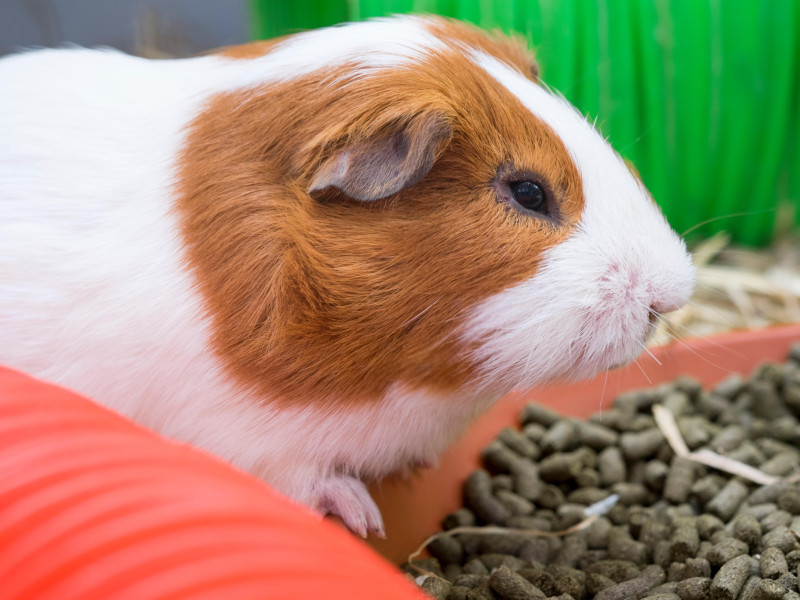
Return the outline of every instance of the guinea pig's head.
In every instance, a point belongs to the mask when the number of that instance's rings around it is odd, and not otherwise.
[[[533,59],[517,41],[487,36],[466,26],[439,19],[404,17],[300,34],[266,48],[236,49],[214,60],[231,72],[231,88],[215,95],[191,124],[180,161],[179,208],[189,256],[213,323],[215,350],[229,373],[240,382],[288,402],[333,399],[355,402],[379,398],[395,385],[445,394],[463,390],[503,391],[566,376],[585,376],[631,361],[642,351],[658,314],[681,307],[693,288],[693,269],[685,248],[639,181],[599,133],[566,101],[541,86]]]

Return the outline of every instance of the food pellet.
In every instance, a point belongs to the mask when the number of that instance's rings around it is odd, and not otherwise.
[[[485,471],[479,470],[473,473],[468,479],[465,485],[465,493],[466,499],[470,507],[477,517],[488,523],[501,524],[511,515],[510,510],[492,495],[490,475]]]
[[[776,581],[768,579],[760,579],[754,585],[751,592],[746,596],[742,593],[742,600],[781,600],[784,596],[787,590]]]
[[[551,483],[568,481],[575,478],[584,468],[584,464],[582,458],[574,453],[554,453],[542,460],[539,466],[539,470],[540,476],[543,480]]]
[[[695,520],[691,518],[686,517],[675,520],[674,524],[674,528],[670,538],[670,556],[673,562],[683,562],[696,554],[700,544],[699,536]]]
[[[709,577],[695,576],[684,579],[677,584],[676,593],[683,600],[704,600],[708,598],[711,581]]]
[[[511,473],[513,486],[517,493],[526,499],[535,501],[539,499],[543,491],[545,484],[540,478],[538,466],[528,461],[519,461],[512,466]]]
[[[513,571],[508,566],[499,566],[491,575],[489,579],[489,587],[500,595],[505,600],[544,600],[548,597],[540,590],[526,579]]]
[[[653,457],[666,439],[658,428],[653,427],[643,431],[630,433],[623,433],[620,437],[620,446],[624,455],[626,460],[631,461]]]
[[[429,548],[431,557],[414,562],[447,580],[447,586],[413,575],[430,596],[456,600],[553,599],[566,600],[772,600],[799,600],[800,541],[800,481],[786,479],[764,486],[676,455],[656,425],[651,410],[656,403],[673,410],[679,430],[690,449],[716,452],[779,476],[800,473],[800,344],[788,365],[767,365],[756,370],[751,379],[732,377],[708,392],[688,378],[648,390],[625,393],[611,407],[585,422],[564,418],[545,406],[529,405],[522,410],[520,430],[505,428],[483,453],[484,467],[471,475],[464,486],[465,507],[446,517],[443,527],[495,525],[552,532],[571,527],[587,517],[587,507],[611,501],[590,526],[565,536],[541,537],[516,533],[483,535],[463,533],[434,541]]]
[[[463,573],[454,579],[453,584],[455,586],[467,587],[469,589],[476,587],[488,579],[488,575],[480,575]]]
[[[565,451],[575,447],[577,440],[577,429],[574,423],[569,420],[563,419],[558,421],[550,427],[544,436],[541,441],[543,450],[548,453]]]
[[[704,540],[710,540],[716,532],[725,529],[725,524],[720,519],[715,516],[708,513],[704,513],[696,517],[696,523],[699,536]]]
[[[428,547],[429,552],[441,562],[446,563],[460,563],[463,557],[463,548],[459,540],[451,536],[444,536],[433,540]]]
[[[429,594],[433,598],[437,600],[446,600],[452,585],[451,583],[440,578],[427,576],[420,587]]]
[[[707,559],[701,558],[690,558],[685,561],[686,567],[685,577],[688,578],[701,577],[706,578],[710,578],[711,574],[711,566]]]
[[[643,598],[649,590],[664,582],[665,576],[664,570],[654,564],[644,569],[638,578],[628,580],[601,591],[595,597],[596,600],[637,600]]]
[[[602,484],[607,486],[619,483],[624,482],[626,478],[626,465],[621,450],[616,447],[608,447],[601,452],[598,456],[598,468]]]
[[[751,569],[750,556],[740,555],[729,561],[720,568],[709,587],[710,593],[711,600],[735,600],[750,575]]]
[[[774,547],[770,547],[763,550],[760,557],[760,566],[762,578],[776,579],[788,571],[788,566],[786,558],[783,552]]]
[[[788,512],[793,515],[797,515],[800,514],[800,490],[795,488],[793,489],[787,489],[780,494],[777,499],[777,504],[779,508]]]
[[[488,581],[484,584],[479,586],[472,589],[468,592],[466,596],[466,600],[496,600],[496,596],[492,592],[489,586]]]
[[[749,554],[749,548],[746,543],[734,538],[723,538],[715,544],[705,553],[705,557],[713,567],[720,567],[735,557],[744,554]],[[724,534],[727,532],[719,532]]]
[[[473,526],[475,523],[475,516],[469,509],[463,508],[447,515],[443,522],[443,528],[447,530],[457,527]]]
[[[788,530],[785,526],[780,526],[765,534],[762,538],[762,546],[766,548],[771,547],[775,547],[779,549],[785,554],[798,548],[798,544],[796,535]]]
[[[776,581],[782,585],[785,589],[789,590],[794,589],[798,589],[798,578],[796,575],[787,572],[780,575]]]
[[[511,450],[506,445],[499,441],[494,441],[484,450],[481,456],[484,463],[491,472],[496,473],[508,473],[512,471],[513,466],[521,457]]]
[[[495,498],[509,510],[512,516],[528,515],[534,512],[535,508],[533,504],[523,497],[507,489],[501,489],[495,492]]]
[[[696,468],[696,464],[684,457],[678,456],[674,456],[670,464],[670,467],[665,480],[663,493],[664,498],[673,503],[678,504],[686,502],[694,482],[694,475]]]
[[[748,485],[737,479],[731,479],[722,489],[719,493],[706,504],[706,510],[707,510],[725,521],[729,520],[749,493]]]
[[[612,429],[603,425],[586,421],[576,422],[580,443],[595,450],[601,450],[606,447],[615,445],[619,439],[619,434]]]
[[[641,542],[633,540],[626,529],[618,527],[611,530],[608,535],[608,556],[613,559],[617,559],[626,560],[638,564],[643,564],[647,556],[647,547]]]
[[[482,575],[489,575],[489,571],[483,562],[479,558],[475,557],[470,559],[467,563],[465,563],[462,569],[463,574]]]
[[[742,541],[752,548],[758,543],[761,537],[762,533],[761,525],[757,519],[751,515],[745,513],[741,513],[734,518],[733,523],[733,533],[736,538]]]
[[[761,470],[768,474],[779,476],[784,476],[795,470],[798,465],[798,461],[796,456],[792,453],[787,452],[783,453],[779,453],[760,466]]]
[[[455,585],[453,585],[450,589],[448,594],[445,600],[467,600],[467,595],[471,588]]]
[[[524,407],[520,416],[520,420],[523,425],[527,425],[531,423],[538,424],[546,428],[562,420],[561,415],[554,410],[544,406],[533,403],[529,404]]]
[[[751,600],[755,592],[757,587],[760,580],[759,576],[751,575],[744,585],[739,595],[741,599],[747,598]]]
[[[538,446],[524,434],[508,426],[500,432],[497,439],[510,449],[520,455],[535,460],[539,458],[541,452]]]
[[[712,474],[701,478],[695,481],[691,486],[689,490],[691,494],[704,504],[706,503],[719,493],[725,483],[725,479]]]
[[[585,589],[592,596],[596,596],[596,594],[605,589],[613,586],[617,583],[607,576],[597,573],[590,573],[587,575]]]
[[[726,454],[727,457],[753,466],[762,465],[766,459],[763,453],[753,444],[749,441],[744,441],[741,446]]]
[[[685,572],[686,568],[684,563],[673,562],[669,565],[667,573],[667,580],[677,582],[685,579]]]

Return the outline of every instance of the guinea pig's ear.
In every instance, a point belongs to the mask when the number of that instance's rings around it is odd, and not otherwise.
[[[420,181],[429,172],[442,149],[447,145],[452,134],[450,123],[446,116],[436,111],[426,111],[386,128],[368,137],[349,142],[324,161],[313,176],[309,188],[309,195],[318,199],[326,189],[336,188],[351,198],[362,201],[373,201],[387,197]]]
[[[536,81],[540,80],[540,69],[538,63],[535,61],[531,61],[529,65],[529,73],[532,78]]]

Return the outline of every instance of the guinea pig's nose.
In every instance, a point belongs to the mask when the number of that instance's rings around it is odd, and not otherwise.
[[[665,269],[661,270],[658,275],[651,280],[648,289],[650,313],[659,315],[678,310],[688,302],[694,289],[694,270],[687,255],[684,259],[683,268],[673,270]]]

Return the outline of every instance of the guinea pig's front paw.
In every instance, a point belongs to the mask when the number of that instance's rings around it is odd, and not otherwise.
[[[338,515],[349,529],[364,538],[370,533],[381,537],[385,537],[382,518],[379,510],[363,482],[353,477],[344,475],[332,475],[320,482],[317,491],[317,509],[324,514]]]

